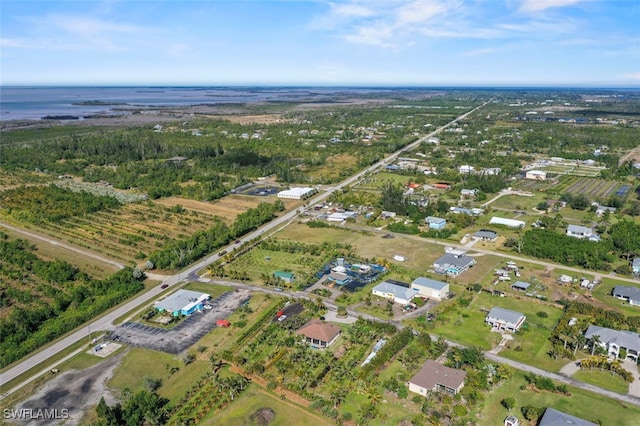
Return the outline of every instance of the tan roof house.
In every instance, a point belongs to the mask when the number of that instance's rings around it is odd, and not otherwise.
[[[467,373],[462,370],[447,367],[439,363],[432,360],[427,360],[421,369],[409,382],[409,391],[425,396],[431,391],[443,392],[452,395],[456,395],[463,387],[465,378]]]
[[[315,348],[323,349],[329,346],[335,342],[339,336],[341,331],[340,328],[332,324],[326,323],[316,319],[312,319],[295,333],[304,337],[306,343]]]

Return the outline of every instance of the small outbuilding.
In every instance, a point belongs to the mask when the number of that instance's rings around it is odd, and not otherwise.
[[[280,271],[274,271],[273,276],[287,283],[291,283],[293,282],[295,278],[294,274],[290,272]]]
[[[230,326],[230,322],[228,320],[224,319],[220,319],[216,321],[216,326],[218,327],[227,328]]]

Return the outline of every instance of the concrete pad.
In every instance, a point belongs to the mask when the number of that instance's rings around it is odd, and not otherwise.
[[[117,343],[111,342],[108,342],[95,345],[86,352],[87,354],[94,355],[99,357],[104,358],[108,356],[121,347],[122,345]],[[96,350],[97,347],[100,347],[100,349]]]

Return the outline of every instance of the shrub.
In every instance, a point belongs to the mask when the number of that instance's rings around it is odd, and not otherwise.
[[[547,313],[543,311],[540,311],[536,313],[536,316],[540,318],[547,318],[548,316],[548,314]]]

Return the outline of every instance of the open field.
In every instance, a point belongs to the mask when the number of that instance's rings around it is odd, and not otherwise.
[[[559,370],[563,366],[563,361],[555,361],[546,354],[551,347],[548,339],[554,326],[562,314],[562,310],[540,303],[535,303],[535,299],[519,299],[512,297],[499,297],[483,292],[475,295],[468,307],[464,308],[457,306],[442,315],[438,315],[433,333],[440,334],[447,338],[467,345],[478,346],[485,350],[492,349],[500,340],[500,334],[490,332],[490,327],[484,323],[487,312],[494,307],[500,307],[517,311],[523,313],[527,318],[524,331],[514,334],[514,338],[500,354],[508,358],[553,371]],[[545,312],[548,316],[542,319],[535,314],[539,312]]]
[[[331,181],[331,182],[340,180],[357,170],[357,156],[350,154],[337,154],[327,158],[324,165],[320,167],[312,169],[308,171],[311,181]]]
[[[262,408],[270,408],[274,413],[273,419],[268,425],[273,426],[306,425],[330,425],[333,423],[328,419],[308,411],[294,402],[283,400],[264,390],[254,383],[245,392],[220,412],[211,414],[204,419],[202,425],[222,425],[231,426],[260,425],[261,423],[251,419],[252,414]]]
[[[383,238],[382,234],[377,233],[361,232],[337,228],[322,228],[320,232],[316,229],[303,224],[296,223],[289,226],[276,234],[279,238],[312,243],[333,242],[350,244],[355,250],[355,255],[361,259],[383,258],[394,264],[415,272],[415,278],[431,269],[432,262],[445,253],[442,246],[431,244],[428,240],[418,237]],[[398,262],[392,259],[395,254],[406,256],[406,262]],[[459,277],[464,278],[466,272]]]
[[[606,371],[592,370],[594,371],[583,370],[575,373],[571,376],[578,380],[606,389],[622,394],[627,394],[630,385],[619,376],[610,372]]]
[[[359,185],[354,188],[361,189],[371,189],[378,190],[382,188],[386,183],[391,182],[394,184],[398,184],[405,185],[412,176],[407,176],[393,173],[389,172],[380,172],[365,178],[360,185]]]
[[[551,407],[563,412],[594,422],[600,421],[602,425],[635,426],[640,415],[640,407],[633,405],[621,403],[577,388],[569,387],[571,397],[543,391],[535,391],[528,388],[520,389],[522,385],[526,384],[523,373],[517,371],[508,381],[486,395],[485,402],[477,412],[479,424],[483,426],[494,426],[500,423],[509,413],[500,403],[504,398],[513,397],[516,401],[516,406],[511,412],[522,420],[521,407],[527,405],[531,405],[539,407]]]
[[[189,211],[204,213],[205,214],[218,216],[224,219],[227,224],[231,224],[239,214],[244,213],[247,209],[257,207],[259,203],[272,201],[276,197],[259,197],[240,195],[228,195],[221,199],[210,202],[204,202],[178,197],[171,197],[155,200],[154,203],[169,208],[177,206],[181,206]]]
[[[640,315],[640,306],[631,306],[628,302],[612,297],[612,289],[616,286],[628,286],[640,288],[640,283],[635,285],[633,283],[617,281],[611,278],[605,277],[600,284],[599,284],[592,290],[592,294],[597,300],[601,302],[609,308],[619,311],[628,316],[636,316]]]

